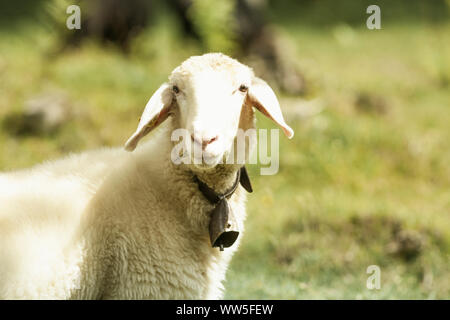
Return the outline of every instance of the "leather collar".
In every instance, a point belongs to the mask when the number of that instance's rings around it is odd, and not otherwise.
[[[217,193],[214,189],[210,188],[207,184],[202,181],[196,176],[194,176],[194,180],[197,182],[199,189],[208,201],[213,204],[217,203],[224,198],[229,199],[233,194],[238,187],[239,183],[250,193],[253,191],[249,177],[244,165],[240,170],[238,170],[234,184],[224,193],[222,194]]]

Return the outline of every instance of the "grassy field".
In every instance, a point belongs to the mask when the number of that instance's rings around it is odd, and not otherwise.
[[[278,30],[291,41],[292,51],[307,79],[308,93],[304,99],[281,97],[287,120],[295,130],[295,138],[290,141],[281,137],[280,172],[274,176],[259,176],[258,166],[250,166],[255,192],[249,198],[246,231],[240,250],[233,260],[226,280],[226,298],[325,299],[395,299],[450,299],[450,52],[450,22],[428,23],[399,22],[383,24],[383,30],[371,31],[360,25],[337,23],[321,26],[307,26],[295,23],[293,19],[279,19]],[[58,46],[56,34],[44,25],[25,23],[0,31],[0,171],[25,167],[69,153],[104,146],[121,145],[134,129],[147,99],[173,68],[189,55],[202,53],[196,44],[183,42],[170,17],[164,17],[138,38],[127,57],[112,47],[101,47],[92,41],[79,49],[55,55]],[[56,133],[17,137],[7,130],[9,115],[19,112],[29,97],[62,91],[76,112],[71,121]],[[381,270],[381,290],[368,290],[366,286],[368,265],[378,265]],[[308,106],[305,100],[313,100],[323,110],[314,116],[298,117],[296,112]],[[259,118],[259,127],[273,127],[266,119]]]

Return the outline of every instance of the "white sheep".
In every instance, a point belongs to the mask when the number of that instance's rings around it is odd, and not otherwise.
[[[194,176],[218,193],[223,193],[235,183],[240,164],[221,164],[220,160],[227,156],[235,142],[238,129],[254,128],[254,106],[281,126],[289,138],[294,132],[284,121],[275,95],[267,84],[254,76],[250,68],[222,54],[213,53],[189,58],[173,71],[168,82],[157,90],[147,104],[136,132],[127,142],[126,149],[132,151],[143,136],[167,119],[151,139],[131,154],[118,148],[88,152],[37,166],[29,170],[0,174],[0,299],[217,299],[222,297],[222,286],[227,266],[241,239],[223,251],[212,247],[208,230],[212,205],[200,190]],[[178,128],[185,128],[191,133],[194,144],[201,145],[204,157],[210,159],[208,163],[175,165],[171,160],[171,153],[175,142],[171,141],[171,132]],[[228,201],[234,213],[238,228],[242,231],[245,217],[245,191],[240,186]]]

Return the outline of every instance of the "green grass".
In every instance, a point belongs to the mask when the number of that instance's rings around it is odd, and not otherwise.
[[[450,30],[449,24],[436,26],[391,25],[380,31],[371,31],[340,25],[323,30],[290,27],[286,31],[296,44],[300,64],[315,87],[314,95],[322,98],[326,108],[319,116],[295,124],[296,135],[294,141],[283,141],[281,149],[281,169],[279,175],[272,177],[259,177],[254,170],[256,194],[250,200],[247,233],[240,251],[233,261],[228,280],[227,298],[262,298],[303,299],[328,298],[332,299],[381,298],[388,299],[449,298],[450,286],[448,265],[450,232],[450,170],[448,165],[450,158],[450,90],[448,81],[450,73],[450,43],[443,41]],[[381,290],[366,289],[366,268],[373,264],[381,267]],[[356,102],[361,94],[382,99],[383,109],[377,108],[376,102],[362,107]],[[415,244],[408,245],[406,238]]]
[[[246,230],[241,247],[232,262],[226,281],[226,298],[297,299],[355,299],[450,298],[450,136],[450,43],[448,39],[450,23],[385,23],[382,30],[370,31],[362,25],[337,24],[311,27],[294,23],[288,19],[278,27],[291,40],[298,63],[306,76],[309,86],[308,98],[319,98],[325,109],[319,115],[302,120],[288,119],[295,131],[295,138],[290,141],[281,137],[280,172],[274,176],[259,176],[258,166],[250,166],[255,192],[249,197]],[[142,35],[127,57],[112,48],[90,43],[56,56],[52,54],[57,46],[55,35],[48,29],[25,24],[11,31],[0,31],[0,123],[9,113],[19,111],[27,99],[37,94],[61,89],[68,95],[78,115],[57,133],[40,136],[15,137],[0,127],[0,170],[10,170],[25,167],[66,154],[105,145],[121,145],[133,130],[147,99],[173,68],[190,55],[201,53],[196,43],[184,43],[168,17],[162,19]],[[366,286],[368,265],[378,265],[381,269],[381,290],[368,290]],[[260,127],[273,127],[268,121],[259,117]]]

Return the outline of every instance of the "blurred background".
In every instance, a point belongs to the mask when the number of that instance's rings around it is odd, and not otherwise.
[[[2,1],[0,9],[0,171],[23,168],[70,153],[106,146],[120,146],[134,130],[147,100],[173,69],[189,56],[212,51],[224,52],[252,66],[257,74],[268,81],[279,95],[285,117],[296,133],[293,141],[280,137],[280,172],[273,176],[260,176],[258,166],[249,166],[255,191],[249,198],[246,231],[241,247],[232,262],[226,281],[226,299],[273,299],[450,299],[450,0],[431,1],[235,0],[129,0],[68,1],[64,0]],[[68,30],[66,7],[75,3],[81,7],[81,30]],[[381,30],[368,30],[366,7],[376,3],[381,9]],[[366,289],[367,269],[372,264],[381,268],[381,289]],[[258,116],[259,127],[272,128],[270,121]]]

